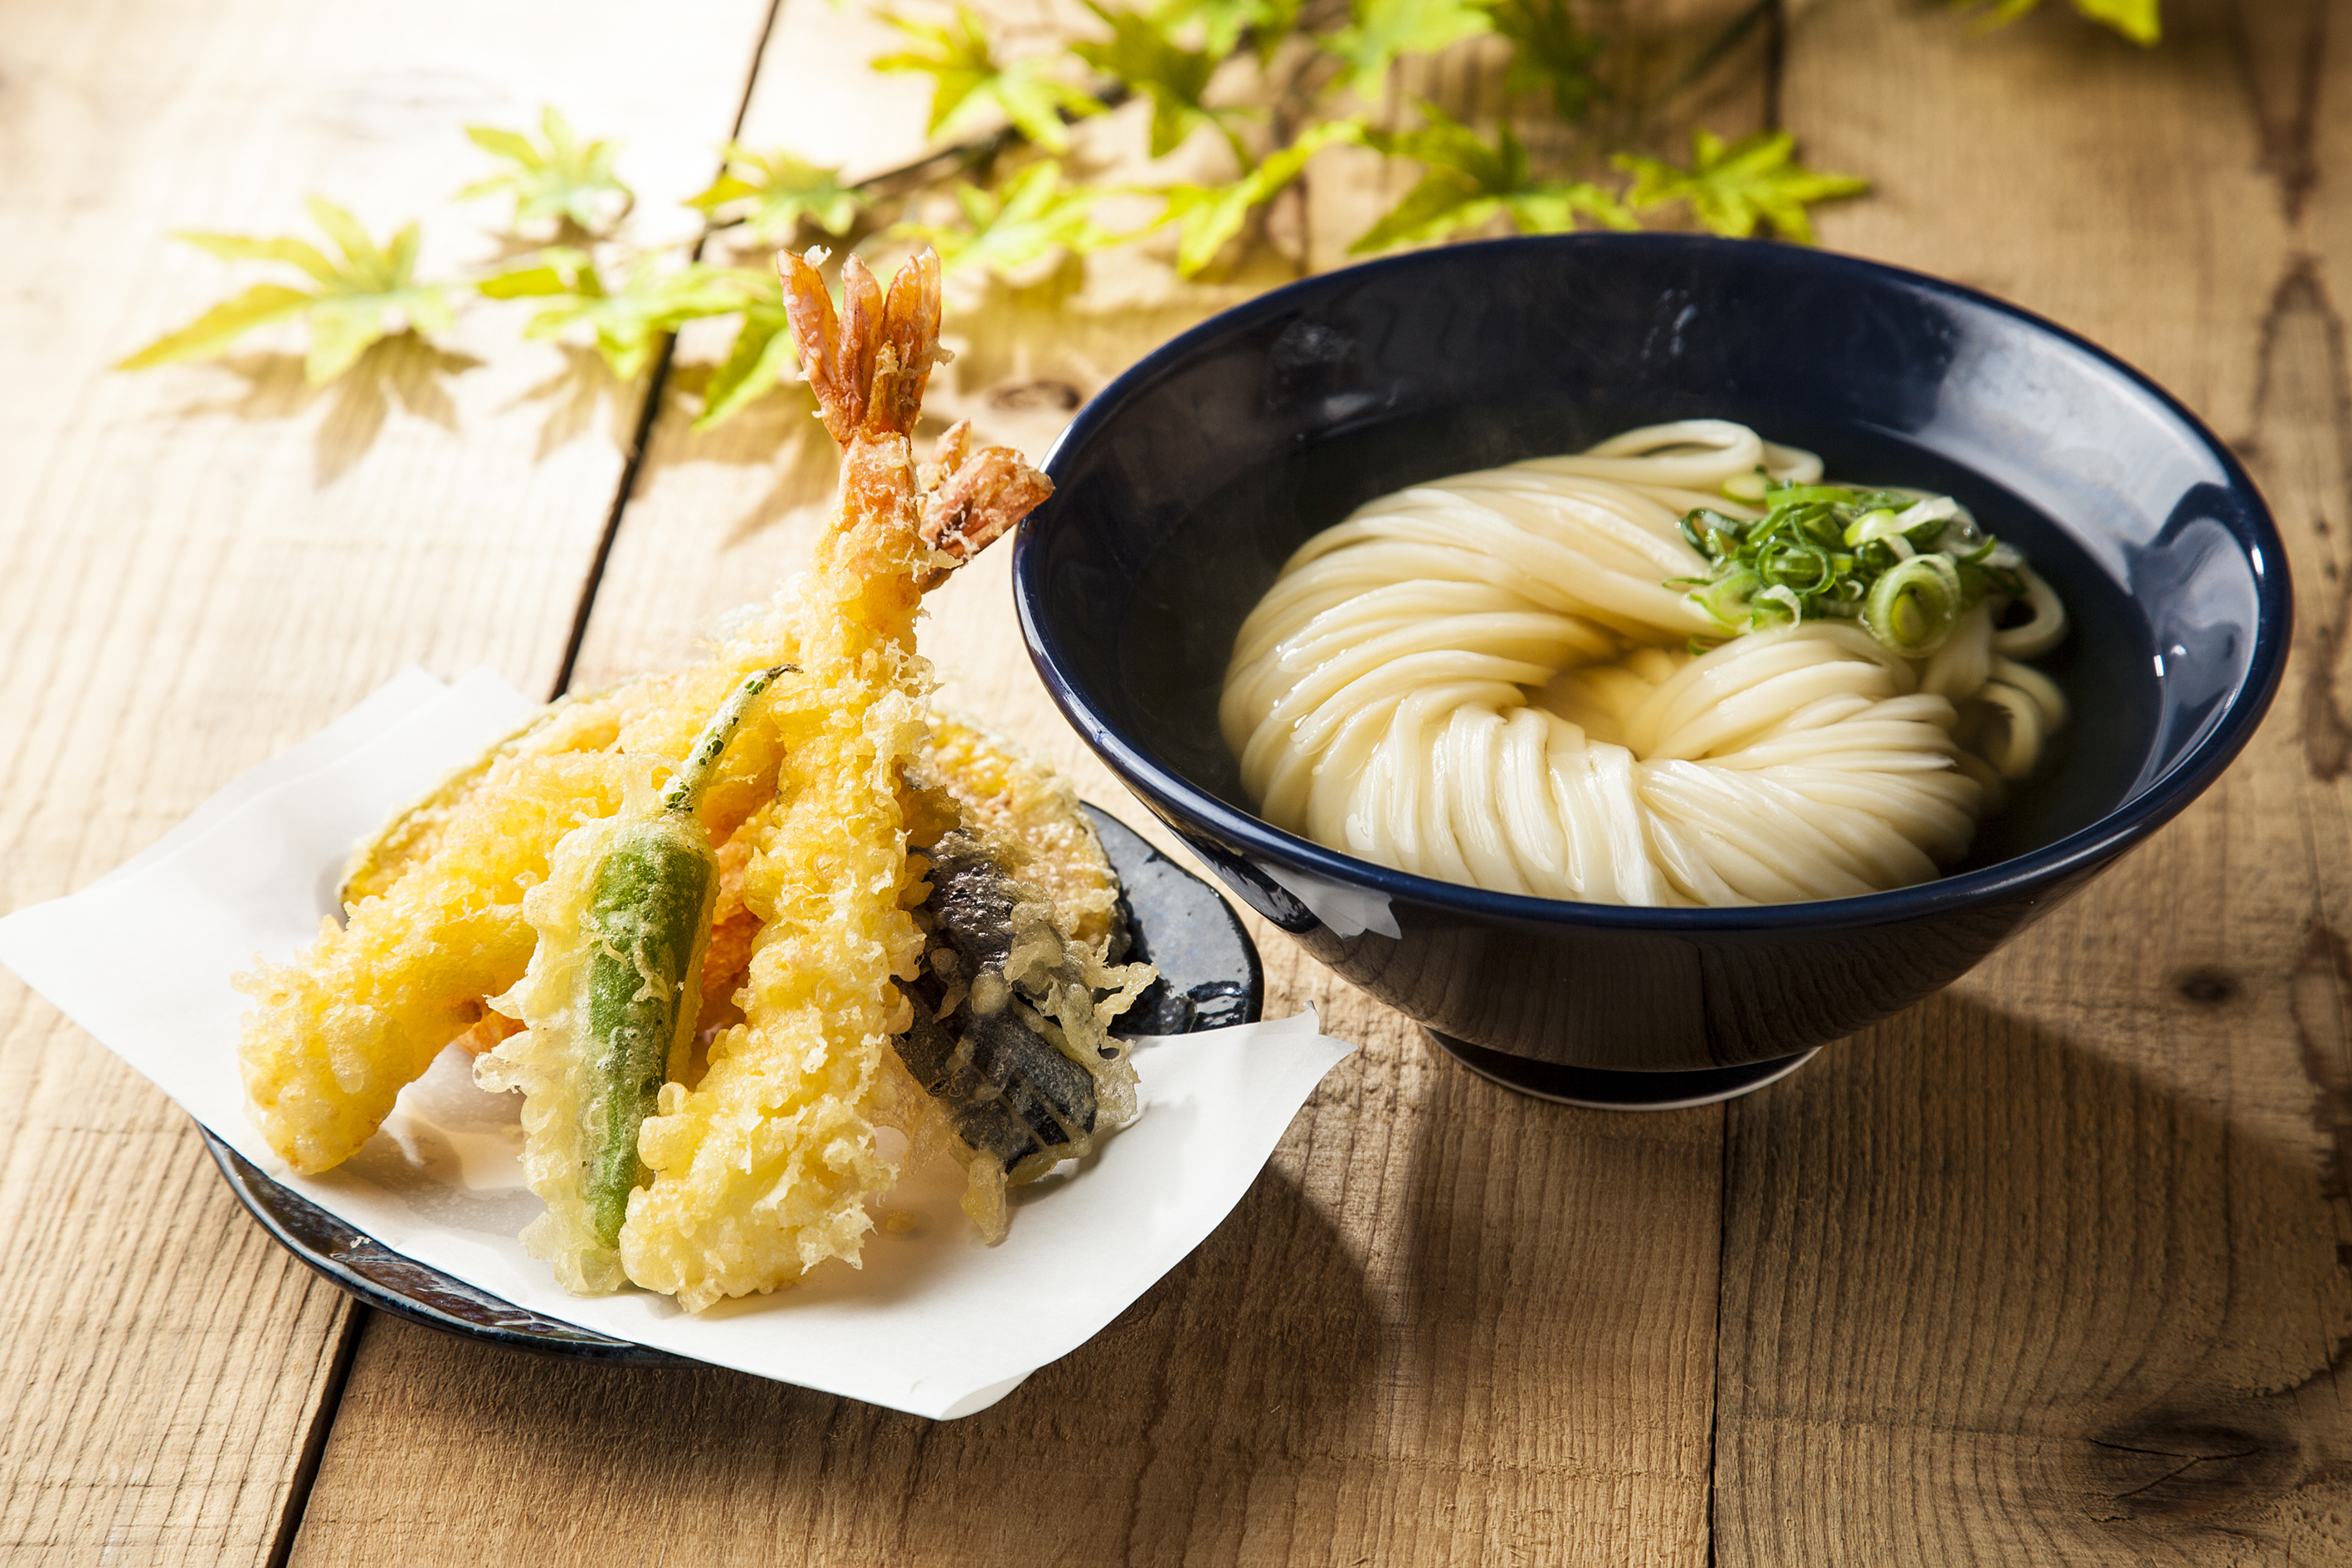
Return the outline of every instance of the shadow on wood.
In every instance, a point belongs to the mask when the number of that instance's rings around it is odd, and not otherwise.
[[[1379,1328],[1360,1269],[1329,1221],[1280,1173],[1267,1172],[1223,1227],[1097,1338],[979,1415],[943,1424],[718,1369],[622,1372],[509,1354],[372,1318],[293,1562],[383,1561],[404,1542],[464,1538],[478,1561],[533,1561],[562,1541],[640,1542],[648,1559],[667,1549],[695,1560],[1094,1563],[1180,1556],[1185,1541],[1239,1528],[1248,1497],[1332,1449],[1379,1375]],[[491,1516],[486,1504],[518,1498],[562,1499],[560,1507]],[[410,1499],[403,1518],[367,1513],[375,1498]],[[438,1499],[431,1516],[415,1515],[414,1499]]]
[[[814,398],[798,379],[789,379],[709,431],[695,432],[691,422],[716,366],[699,362],[677,364],[665,389],[665,407],[652,432],[638,494],[646,496],[667,470],[683,464],[708,463],[769,469],[769,483],[748,506],[742,506],[715,542],[718,550],[733,550],[801,510],[828,510],[839,476],[839,451],[817,419]],[[919,456],[929,450],[919,431]],[[680,400],[693,398],[692,409]]]
[[[615,375],[596,350],[564,342],[553,345],[562,357],[562,367],[515,398],[506,412],[541,404],[545,410],[533,457],[542,462],[559,448],[595,428],[601,418],[608,442],[616,450],[626,454],[635,440],[644,392],[642,380],[625,380]]]
[[[1414,1111],[1404,1202],[1391,1216],[1403,1278],[1386,1280],[1394,1363],[1382,1381],[1384,1426],[1392,1434],[1411,1433],[1423,1474],[1402,1476],[1384,1510],[1444,1509],[1427,1522],[1398,1524],[1370,1548],[1374,1562],[1685,1563],[1704,1557],[1713,1348],[1711,1302],[1719,1240],[1720,1110],[1717,1109],[1636,1115],[1574,1110],[1510,1092],[1460,1068],[1412,1030],[1430,1073]]]
[[[1834,1048],[1798,1077],[1730,1112],[1715,1531],[1723,1563],[1811,1562],[1832,1540],[1857,1560],[2130,1563],[2176,1550],[2197,1561],[2232,1559],[2253,1544],[2311,1561],[2338,1558],[2352,1542],[2338,1500],[2352,1450],[2339,1374],[2352,1327],[2351,1222],[2336,1163],[2257,1097],[2239,1100],[2226,1069],[2189,1090],[2034,1022],[1949,993]],[[2296,1027],[2327,1032],[2310,1092],[2325,1145],[2340,1132],[2352,1095],[2342,1064],[2342,1002],[2332,949],[2321,972],[2297,975]],[[2229,1059],[2228,1032],[2254,1024],[2230,977],[2200,969],[2175,978],[2171,1035],[2215,1066]],[[2162,1019],[2141,1044],[2160,1071]]]
[[[438,348],[409,331],[373,342],[342,375],[326,384],[312,384],[304,377],[302,355],[273,353],[242,353],[218,361],[220,367],[247,384],[241,396],[196,402],[174,412],[184,418],[222,412],[250,420],[294,417],[324,406],[313,437],[314,483],[320,488],[332,484],[366,455],[383,431],[394,405],[449,432],[457,428],[457,410],[444,381],[479,367],[484,362],[472,355]]]

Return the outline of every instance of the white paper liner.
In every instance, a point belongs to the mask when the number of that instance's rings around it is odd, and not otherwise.
[[[944,1157],[878,1203],[861,1270],[829,1262],[793,1289],[686,1315],[667,1298],[636,1289],[595,1300],[568,1296],[514,1238],[540,1205],[522,1184],[516,1098],[476,1089],[466,1055],[454,1047],[405,1092],[385,1127],[346,1164],[318,1178],[298,1175],[271,1152],[247,1119],[234,1050],[247,1002],[228,982],[263,952],[281,960],[312,938],[353,840],[519,722],[533,705],[486,669],[447,685],[415,668],[402,673],[316,736],[239,777],[142,854],[77,893],[0,919],[0,961],[268,1175],[390,1248],[544,1316],[679,1354],[932,1417],[979,1412],[1099,1331],[1202,1240],[1240,1200],[1314,1085],[1354,1047],[1318,1035],[1314,1016],[1136,1043],[1144,1115],[1085,1163],[1013,1193],[1009,1239],[986,1248],[958,1209],[962,1173]],[[125,971],[110,963],[123,931],[175,932]]]

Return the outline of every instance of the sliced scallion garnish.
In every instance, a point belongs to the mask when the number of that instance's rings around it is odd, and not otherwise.
[[[1924,658],[1942,645],[1961,616],[1992,592],[2016,597],[2026,592],[2021,555],[1983,532],[1953,498],[1851,487],[1768,484],[1759,500],[1769,509],[1759,520],[1741,521],[1710,508],[1695,509],[1681,521],[1682,535],[1711,565],[1706,577],[1673,580],[1730,636],[1811,618],[1858,619],[1885,646],[1906,658]]]

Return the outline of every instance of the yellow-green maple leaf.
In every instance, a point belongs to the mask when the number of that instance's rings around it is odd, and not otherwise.
[[[565,118],[551,105],[541,110],[541,141],[537,142],[521,133],[496,127],[468,126],[466,133],[474,143],[508,165],[505,169],[458,192],[461,198],[504,195],[514,200],[509,226],[516,231],[541,222],[569,223],[586,235],[602,236],[615,227],[634,204],[634,194],[614,172],[618,143],[580,140]]]
[[[1867,191],[1869,182],[1853,176],[1811,171],[1794,161],[1794,137],[1787,132],[1758,132],[1733,144],[1702,128],[1693,133],[1693,164],[1687,171],[1656,159],[1621,153],[1614,162],[1635,177],[1625,199],[1632,208],[1645,209],[1684,201],[1706,228],[1734,238],[1752,236],[1759,221],[1767,221],[1783,237],[1809,245],[1815,241],[1807,209],[1811,205]]]
[[[740,274],[745,292],[742,322],[725,359],[715,370],[704,394],[704,409],[692,426],[697,433],[710,429],[771,391],[797,363],[796,345],[783,305],[781,286],[773,273],[746,273]]]
[[[1580,215],[1619,229],[1637,226],[1630,213],[1608,191],[1587,182],[1547,181],[1534,178],[1527,153],[1506,122],[1491,144],[1429,103],[1423,104],[1423,127],[1405,133],[1368,133],[1367,141],[1381,151],[1421,162],[1428,172],[1399,205],[1350,247],[1351,253],[1373,252],[1401,244],[1431,241],[1502,216],[1522,233],[1554,233],[1575,229]]]
[[[440,331],[451,325],[452,314],[444,286],[416,283],[413,274],[420,239],[417,224],[408,223],[380,247],[348,211],[314,196],[307,205],[313,222],[341,254],[334,258],[306,240],[192,232],[175,237],[226,259],[273,262],[295,267],[318,285],[312,289],[262,283],[209,310],[190,324],[153,342],[119,363],[117,369],[141,369],[217,355],[247,331],[275,321],[300,319],[310,328],[311,342],[304,363],[306,381],[318,385],[342,374],[371,344],[398,331]]]
[[[2160,0],[2074,0],[2074,9],[2084,17],[2105,26],[2142,47],[2153,47],[2161,40]],[[2037,8],[2042,0],[1993,0],[1992,19],[1997,25],[2008,23]],[[1953,0],[1960,9],[1973,9],[1981,0]]]
[[[1515,96],[1541,89],[1548,93],[1558,114],[1565,121],[1578,121],[1599,87],[1591,69],[1601,42],[1580,26],[1567,0],[1478,0],[1489,15],[1492,30],[1513,45],[1513,55],[1505,79],[1507,90]]]
[[[876,70],[924,72],[936,79],[928,133],[950,137],[985,121],[992,111],[1001,113],[1032,142],[1056,153],[1067,149],[1063,115],[1078,118],[1102,111],[1104,106],[1090,95],[1052,76],[1052,61],[1033,58],[1001,63],[994,58],[983,20],[968,5],[959,4],[953,26],[935,26],[882,12],[883,20],[929,47],[930,52],[906,52],[879,58],[870,62]]]
[[[1361,143],[1366,131],[1360,120],[1324,121],[1309,128],[1294,144],[1273,153],[1234,183],[1219,185],[1178,184],[1160,190],[1168,203],[1158,222],[1175,225],[1179,232],[1178,268],[1181,275],[1191,279],[1206,268],[1242,228],[1250,211],[1265,202],[1296,179],[1317,153],[1338,142]]]
[[[572,247],[550,247],[525,264],[481,281],[475,286],[484,296],[498,299],[537,298],[548,301],[525,327],[526,337],[546,340],[583,329],[615,375],[626,380],[643,372],[666,335],[688,320],[730,314],[744,309],[752,293],[740,271],[697,263],[667,268],[659,253],[635,258],[617,287],[609,284],[589,253]]]
[[[1050,159],[1029,167],[1007,184],[1000,198],[969,184],[959,185],[955,194],[964,219],[963,224],[932,225],[902,222],[890,234],[929,244],[938,251],[943,269],[950,272],[981,266],[1002,274],[1013,272],[1061,248],[1082,254],[1132,237],[1101,228],[1093,222],[1092,208],[1108,192],[1066,184],[1058,163]]]
[[[1472,0],[1351,0],[1351,22],[1318,43],[1348,65],[1345,79],[1360,98],[1371,102],[1381,97],[1389,68],[1400,55],[1433,53],[1491,29],[1490,13]]]
[[[1202,27],[1202,49],[1214,59],[1223,60],[1237,47],[1244,33],[1250,35],[1260,60],[1267,60],[1296,23],[1301,0],[1168,0],[1152,13],[1155,19],[1171,31],[1196,23]]]
[[[839,236],[850,229],[863,203],[856,186],[842,184],[840,168],[822,168],[784,149],[760,154],[731,142],[724,150],[724,170],[713,184],[687,202],[716,218],[742,223],[748,238],[765,246],[791,242],[801,219],[805,216],[829,234]]]
[[[1149,148],[1152,158],[1165,156],[1196,130],[1205,125],[1222,132],[1243,169],[1254,162],[1228,122],[1239,111],[1210,108],[1202,100],[1219,60],[1207,50],[1189,50],[1172,39],[1169,22],[1136,11],[1109,9],[1090,0],[1081,0],[1087,9],[1114,30],[1109,41],[1081,41],[1072,46],[1072,53],[1149,99],[1153,108]]]

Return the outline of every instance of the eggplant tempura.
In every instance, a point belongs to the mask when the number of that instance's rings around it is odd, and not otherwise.
[[[1107,1027],[1151,979],[1148,965],[1124,964],[1115,877],[1068,789],[982,731],[930,713],[931,672],[913,646],[920,596],[1043,500],[1051,486],[1008,448],[976,447],[959,424],[919,472],[909,441],[930,367],[939,361],[939,264],[927,251],[899,270],[887,295],[853,256],[837,315],[810,256],[781,258],[788,311],[821,416],[843,454],[837,506],[809,568],[698,666],[553,704],[355,850],[343,889],[347,913],[294,961],[237,980],[254,999],[239,1053],[255,1120],[277,1152],[303,1172],[329,1169],[356,1151],[445,1045],[462,1037],[486,1086],[524,1091],[525,1171],[549,1208],[524,1240],[575,1291],[635,1283],[675,1295],[687,1309],[783,1285],[828,1258],[858,1258],[870,1199],[943,1147],[967,1164],[966,1209],[992,1241],[1004,1233],[1003,1189],[1078,1154],[1134,1111],[1134,1074]],[[906,1134],[904,1158],[885,1156],[880,1126]]]

